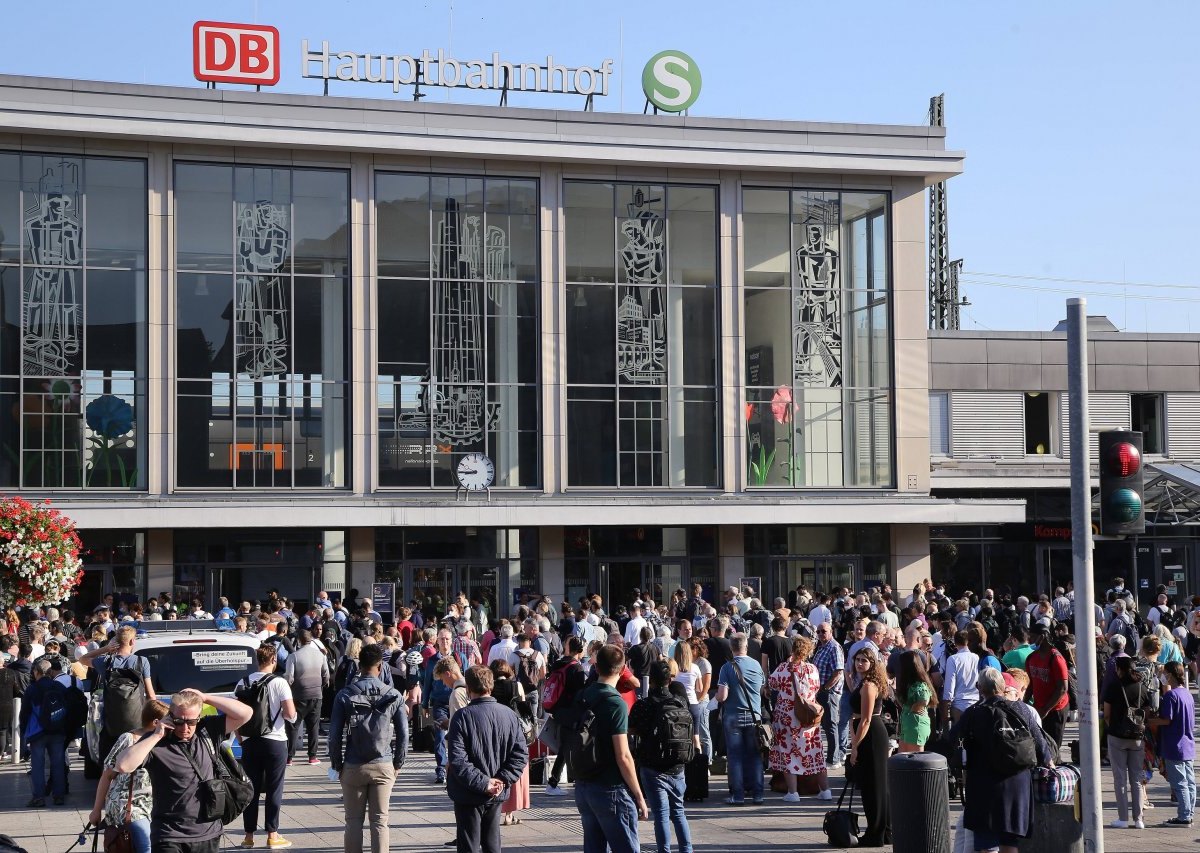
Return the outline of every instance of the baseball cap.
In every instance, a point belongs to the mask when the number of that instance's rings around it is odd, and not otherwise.
[[[107,612],[111,609],[108,605],[104,604],[98,604],[92,612],[95,614],[103,612]]]
[[[1019,689],[1018,681],[1009,673],[1005,672],[1002,676],[1006,688]]]

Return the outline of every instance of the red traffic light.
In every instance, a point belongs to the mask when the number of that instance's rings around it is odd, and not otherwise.
[[[1137,447],[1132,443],[1123,441],[1115,444],[1110,448],[1106,462],[1109,473],[1118,477],[1130,477],[1139,471],[1142,463],[1141,454]]]

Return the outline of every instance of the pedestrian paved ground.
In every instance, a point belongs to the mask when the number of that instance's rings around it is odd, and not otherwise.
[[[781,795],[768,793],[764,806],[729,807],[720,802],[726,794],[725,777],[714,777],[709,802],[688,805],[689,820],[697,853],[757,853],[761,851],[830,850],[821,829],[822,816],[832,805],[812,798],[794,805],[781,802]],[[29,796],[27,764],[0,767],[0,831],[12,835],[31,853],[64,853],[75,840],[91,807],[95,783],[83,781],[77,758],[71,776],[71,791],[66,805],[33,811],[24,808]],[[399,776],[391,806],[391,850],[409,853],[445,850],[443,843],[453,838],[453,820],[444,788],[434,784],[432,756],[414,754]],[[342,849],[343,813],[339,786],[328,779],[328,763],[317,766],[297,765],[289,769],[280,830],[295,843],[295,851],[321,851]],[[531,809],[522,814],[522,824],[502,828],[503,843],[510,850],[577,851],[582,849],[581,827],[571,797],[548,797],[535,785]],[[1151,797],[1158,807],[1147,812],[1147,830],[1107,830],[1104,849],[1116,853],[1164,853],[1181,850],[1200,850],[1197,841],[1200,823],[1195,830],[1170,829],[1156,826],[1175,813],[1165,781],[1158,779],[1151,785]],[[1104,770],[1105,822],[1116,818],[1111,772]],[[226,847],[233,849],[241,840],[241,820],[227,828]],[[652,824],[641,823],[642,850],[654,850]],[[893,813],[893,821],[913,820],[914,816]],[[951,822],[958,820],[958,803],[953,803]],[[86,848],[76,848],[75,853],[90,852],[90,839]],[[840,790],[840,770],[832,785]],[[259,832],[260,846],[266,837]]]

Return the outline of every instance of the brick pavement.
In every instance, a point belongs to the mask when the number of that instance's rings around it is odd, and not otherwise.
[[[782,803],[778,794],[769,794],[764,806],[728,807],[720,803],[726,793],[725,777],[714,777],[709,802],[688,805],[689,820],[697,853],[830,850],[819,825],[830,803],[809,799],[794,805]],[[65,806],[32,811],[24,808],[29,796],[26,765],[0,767],[0,832],[11,834],[32,853],[64,853],[75,839],[90,809],[95,783],[84,782],[76,759],[71,776],[72,789]],[[392,851],[444,851],[443,843],[453,838],[452,818],[444,789],[434,784],[432,756],[414,754],[401,773],[392,800]],[[327,779],[328,763],[317,766],[297,765],[289,769],[280,831],[295,843],[295,851],[321,851],[341,848],[343,821],[339,787]],[[576,851],[583,849],[580,825],[571,797],[549,798],[535,785],[532,808],[523,814],[523,823],[502,829],[505,846],[509,850]],[[1165,780],[1158,779],[1151,785],[1151,797],[1158,807],[1147,812],[1147,830],[1107,830],[1105,847],[1113,853],[1155,853],[1199,849],[1197,831],[1160,828],[1154,825],[1174,814]],[[1110,772],[1104,770],[1105,822],[1116,818]],[[652,825],[641,823],[642,850],[654,850]],[[233,850],[241,838],[239,821],[226,834],[226,846]],[[951,821],[957,820],[958,808],[955,802]],[[835,791],[840,787],[840,770],[834,783]]]

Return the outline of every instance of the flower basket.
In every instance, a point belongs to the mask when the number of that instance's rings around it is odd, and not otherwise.
[[[72,520],[49,506],[49,502],[39,505],[17,497],[0,500],[0,607],[22,606],[37,607],[55,605],[69,598],[82,579],[83,569],[79,554],[81,545]]]

